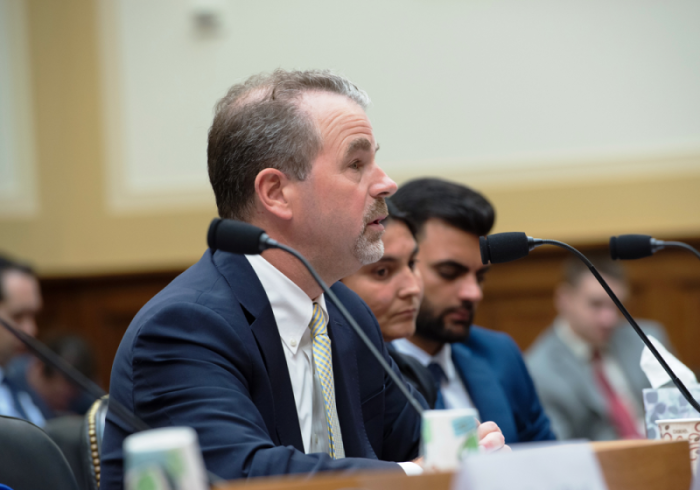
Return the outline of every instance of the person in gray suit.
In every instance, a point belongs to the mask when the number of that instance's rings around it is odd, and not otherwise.
[[[541,334],[526,353],[526,362],[545,410],[551,421],[553,430],[559,439],[607,440],[641,438],[644,434],[642,390],[651,386],[639,365],[643,344],[630,325],[622,318],[614,304],[584,264],[573,257],[564,264],[564,279],[555,292],[555,304],[558,315],[553,324]],[[592,254],[588,256],[623,304],[628,295],[627,281],[622,266],[601,255]],[[640,327],[668,347],[669,343],[663,327],[654,321],[638,320]]]

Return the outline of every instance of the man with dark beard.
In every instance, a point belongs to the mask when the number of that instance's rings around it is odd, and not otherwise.
[[[392,342],[399,352],[415,357],[432,372],[439,392],[436,408],[474,407],[478,410],[481,420],[492,420],[499,425],[508,444],[514,443],[555,439],[518,347],[508,335],[471,325],[476,308],[483,296],[481,284],[488,269],[480,260],[479,237],[490,232],[495,219],[495,210],[482,195],[467,187],[438,179],[426,178],[412,181],[402,186],[392,198],[392,202],[409,217],[415,226],[419,247],[417,265],[424,282],[425,292],[417,320],[415,336]]]

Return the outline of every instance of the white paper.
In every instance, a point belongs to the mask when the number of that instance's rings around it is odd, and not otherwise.
[[[539,444],[521,445],[511,453],[480,454],[469,457],[462,465],[459,472],[453,481],[452,490],[607,490],[600,466],[588,443],[562,443],[543,446]]]
[[[640,365],[647,377],[652,387],[656,389],[670,382],[671,378],[667,374],[648,348],[645,346],[642,353],[640,361]],[[697,380],[693,372],[668,351],[659,340],[649,335],[649,338],[662,357],[683,383],[686,386],[697,384]]]

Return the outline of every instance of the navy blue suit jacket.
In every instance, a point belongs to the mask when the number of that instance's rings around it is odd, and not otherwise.
[[[536,441],[554,440],[555,436],[551,430],[549,420],[541,405],[532,380],[526,367],[520,350],[509,335],[472,325],[467,342],[451,344],[453,362],[474,404],[478,410],[482,421],[494,421],[500,428],[507,444]]]
[[[329,331],[332,347],[337,409],[347,459],[333,460],[326,454],[305,454],[287,364],[272,310],[262,285],[245,257],[218,251],[213,254],[208,250],[199,262],[187,270],[150,301],[135,317],[122,340],[113,365],[109,394],[153,427],[190,426],[196,429],[207,469],[225,479],[292,473],[350,469],[401,470],[393,461],[409,461],[417,456],[420,437],[420,418],[332,304],[328,301]],[[107,418],[103,445],[101,490],[122,489],[122,442],[131,430],[110,412]],[[394,370],[398,370],[386,351],[377,322],[366,304],[340,282],[332,289]]]

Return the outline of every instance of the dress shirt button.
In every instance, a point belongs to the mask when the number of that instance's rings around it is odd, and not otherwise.
[[[297,345],[297,341],[293,339],[290,341],[290,345],[293,347],[296,347]]]
[[[318,444],[318,436],[316,435],[314,435],[314,443],[317,444]]]

